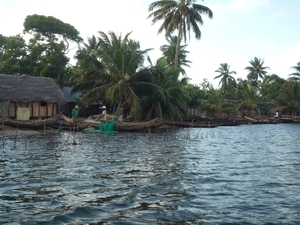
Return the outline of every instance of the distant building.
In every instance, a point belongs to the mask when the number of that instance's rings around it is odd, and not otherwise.
[[[65,86],[62,91],[64,96],[67,101],[67,103],[64,108],[64,113],[65,115],[70,117],[71,115],[72,109],[77,105],[80,98],[81,98],[81,94],[82,93],[78,92],[71,94],[73,87]],[[80,109],[79,110],[79,116],[82,117],[87,117],[91,115],[99,114],[99,106],[103,105],[102,101],[96,101],[98,102],[93,102],[90,106],[86,107],[79,104]]]
[[[15,119],[23,120],[27,120],[37,118],[48,118],[53,116],[62,110],[63,110],[63,107],[67,102],[58,86],[52,79],[40,77],[20,76],[0,74],[0,116]]]

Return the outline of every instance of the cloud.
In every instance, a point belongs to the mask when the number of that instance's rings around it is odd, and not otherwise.
[[[229,5],[229,9],[234,10],[251,11],[252,11],[258,8],[264,7],[269,4],[269,0],[233,0]]]

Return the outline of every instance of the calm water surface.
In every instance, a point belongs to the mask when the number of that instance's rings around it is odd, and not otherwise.
[[[300,224],[300,124],[275,124],[273,125],[246,125],[235,127],[219,127],[211,129],[182,129],[156,133],[121,133],[111,136],[105,135],[60,133],[50,136],[4,137],[0,136],[0,224],[56,224],[214,224]],[[73,145],[74,140],[78,145]]]

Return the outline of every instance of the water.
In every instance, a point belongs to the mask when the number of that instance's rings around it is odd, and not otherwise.
[[[156,224],[300,224],[300,124],[275,124],[273,125],[246,125],[235,127],[219,127],[211,129],[187,128],[157,133],[119,133],[118,135],[82,134],[59,133],[52,136],[25,136],[15,139],[11,137],[0,137],[0,224],[22,224],[26,225],[39,224]],[[73,145],[74,140],[78,145]]]

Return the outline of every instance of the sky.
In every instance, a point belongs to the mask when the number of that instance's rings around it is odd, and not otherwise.
[[[209,7],[213,13],[213,19],[209,19],[206,15],[202,16],[204,23],[200,28],[202,33],[200,41],[196,39],[192,30],[185,49],[189,52],[187,59],[192,62],[189,68],[185,67],[187,75],[190,79],[190,83],[198,85],[206,79],[217,88],[220,80],[213,78],[220,74],[215,72],[219,68],[221,63],[229,63],[231,71],[236,71],[235,78],[246,79],[247,73],[245,67],[250,66],[249,61],[256,57],[265,61],[264,66],[269,67],[268,74],[276,74],[286,80],[292,72],[297,72],[290,67],[297,65],[300,60],[300,0],[199,0],[195,2]],[[0,0],[0,34],[7,36],[12,36],[23,33],[23,26],[26,16],[35,14],[54,17],[73,26],[80,32],[80,36],[85,40],[93,35],[98,36],[99,31],[107,33],[111,31],[123,36],[131,32],[130,38],[140,42],[141,50],[150,49],[149,55],[153,64],[161,55],[160,46],[167,44],[164,33],[158,34],[158,30],[162,22],[159,21],[153,25],[151,19],[147,19],[149,14],[148,7],[154,0],[88,0],[84,1],[74,0]],[[75,62],[72,58],[76,51],[76,45],[72,45],[70,53],[71,62]]]

